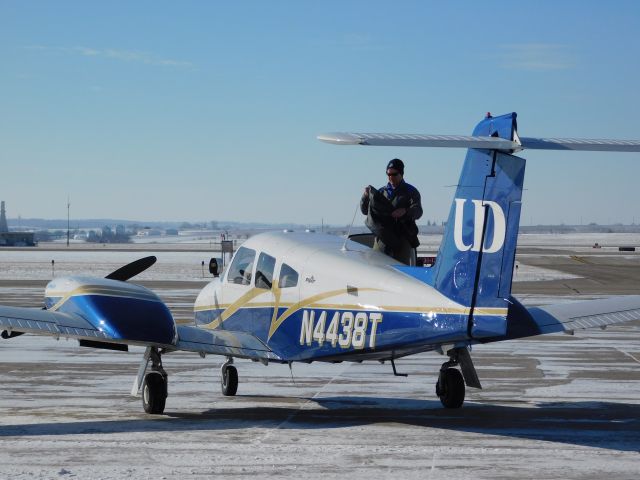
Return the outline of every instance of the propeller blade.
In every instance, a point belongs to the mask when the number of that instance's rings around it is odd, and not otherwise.
[[[153,265],[157,260],[155,256],[149,256],[137,260],[119,268],[105,277],[106,278],[115,280],[126,281],[144,271]]]

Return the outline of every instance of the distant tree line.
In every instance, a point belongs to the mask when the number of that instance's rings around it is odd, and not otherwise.
[[[131,234],[126,232],[124,226],[118,225],[115,231],[108,226],[104,226],[101,231],[97,232],[91,231],[88,236],[86,241],[93,243],[131,243]]]

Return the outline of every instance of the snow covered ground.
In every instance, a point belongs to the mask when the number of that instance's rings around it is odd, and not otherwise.
[[[146,250],[124,251],[89,251],[79,250],[44,251],[37,249],[27,249],[16,251],[0,250],[0,280],[48,280],[56,276],[63,276],[83,274],[102,277],[124,265],[145,256],[154,255],[158,258],[154,266],[136,277],[137,280],[154,280],[199,281],[212,278],[208,272],[208,264],[211,257],[215,255],[206,250],[168,251]],[[52,269],[52,259],[54,264]]]
[[[155,250],[113,251],[114,250],[98,251],[72,250],[44,251],[37,249],[28,249],[16,251],[0,250],[0,280],[49,280],[55,277],[82,274],[102,277],[122,266],[144,256],[154,255],[158,258],[156,264],[135,278],[139,280],[199,281],[212,278],[207,270],[210,257],[220,255],[204,250],[171,251]],[[575,276],[555,270],[521,264],[519,264],[513,281],[531,281],[575,278]],[[52,269],[52,259],[54,264]]]
[[[265,366],[247,361],[236,361],[241,381],[237,397],[223,397],[219,391],[219,357],[200,358],[191,354],[173,354],[163,357],[171,381],[165,416],[144,415],[139,399],[127,396],[142,351],[120,353],[80,349],[72,342],[25,336],[3,342],[0,349],[0,446],[0,478],[164,478],[168,479],[226,477],[354,479],[385,478],[422,479],[569,478],[612,479],[635,478],[640,462],[640,339],[637,327],[629,326],[572,337],[556,336],[476,347],[473,353],[484,390],[468,389],[465,407],[456,411],[442,409],[433,392],[442,357],[432,352],[397,361],[398,369],[409,377],[393,377],[390,366],[375,363],[293,365],[292,374],[286,365]]]
[[[169,479],[225,477],[252,478],[359,479],[382,478],[421,479],[635,479],[640,468],[640,325],[636,323],[607,329],[476,346],[472,353],[484,389],[468,389],[464,408],[444,411],[435,395],[434,386],[443,357],[431,352],[397,360],[398,370],[409,377],[394,377],[389,364],[325,364],[263,365],[247,361],[236,361],[241,380],[236,398],[220,394],[219,369],[223,359],[175,352],[162,358],[170,377],[166,414],[152,417],[143,413],[140,399],[128,395],[143,350],[135,347],[128,353],[79,348],[76,342],[24,335],[0,343],[0,479],[103,479],[140,478]],[[181,280],[201,280],[201,262],[210,256],[206,249],[175,252],[149,250],[90,252],[0,251],[0,279],[51,279],[51,254],[56,261],[56,275],[84,272],[102,276],[141,256],[156,254],[159,262],[147,272],[148,279],[178,280],[158,290],[172,310],[188,313],[197,289]],[[567,278],[561,271],[519,264],[516,281]],[[0,303],[16,304],[23,298],[40,299],[38,287],[0,287]],[[545,304],[571,299],[519,294],[527,304]]]

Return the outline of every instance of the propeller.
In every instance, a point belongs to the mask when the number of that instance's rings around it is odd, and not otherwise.
[[[108,275],[104,278],[122,281],[126,281],[135,276],[141,273],[153,265],[157,260],[155,256],[149,256],[137,260],[121,267]]]

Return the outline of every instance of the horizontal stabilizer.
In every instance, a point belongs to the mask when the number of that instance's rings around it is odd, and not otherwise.
[[[469,136],[435,135],[409,134],[371,133],[329,133],[317,136],[320,141],[333,144],[347,145],[388,146],[438,147],[490,149],[505,150],[520,150],[520,145],[515,142],[495,137]]]
[[[529,149],[554,150],[598,151],[635,152],[640,152],[640,141],[636,140],[587,139],[561,138],[541,138],[523,137],[521,139],[522,149]]]
[[[546,138],[524,137],[513,141],[497,137],[413,134],[375,133],[346,133],[337,132],[318,135],[318,140],[328,143],[342,145],[386,146],[403,147],[436,147],[485,149],[515,152],[526,149],[549,150],[599,151],[624,152],[640,152],[640,140],[585,139],[565,138]]]
[[[640,319],[640,296],[623,296],[603,299],[575,302],[538,307],[526,308],[540,330],[539,334],[559,332],[571,332],[577,329],[585,329],[623,323]]]

